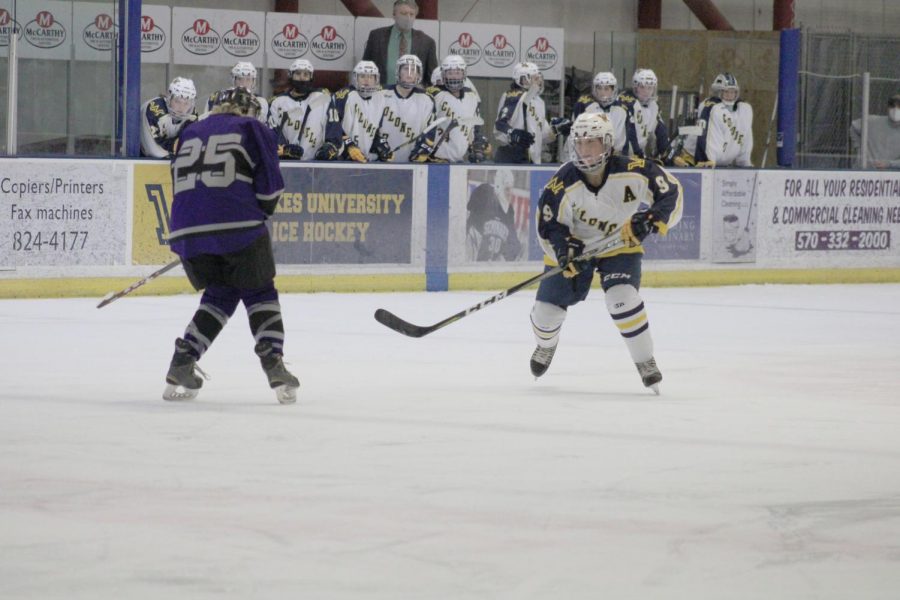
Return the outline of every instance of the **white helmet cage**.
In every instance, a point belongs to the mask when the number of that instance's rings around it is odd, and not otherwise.
[[[658,79],[655,73],[650,69],[639,68],[635,72],[632,79],[633,90],[636,96],[642,103],[651,101],[657,99],[657,93]],[[649,95],[644,99],[640,99],[639,87],[650,88]]]
[[[734,90],[737,94],[734,100],[728,102],[722,101],[731,106],[735,103],[740,93],[740,88],[737,80],[735,76],[727,71],[716,76],[710,88],[712,94],[722,99],[722,92]]]
[[[523,89],[528,89],[535,85],[540,85],[541,92],[543,87],[543,79],[536,64],[529,62],[520,62],[513,68],[513,80],[517,86]]]
[[[601,72],[596,74],[593,80],[592,94],[595,100],[604,107],[609,106],[615,100],[618,95],[618,84],[617,79],[612,72]],[[607,96],[605,95],[601,96],[600,87],[605,87],[607,86],[612,87],[611,93]]]
[[[396,75],[397,85],[407,89],[411,89],[417,86],[421,83],[423,75],[423,65],[420,59],[416,55],[408,54],[402,56],[397,60],[396,67]],[[405,68],[411,69],[415,75],[414,83],[402,82],[401,73]]]
[[[379,78],[380,74],[377,65],[371,61],[360,61],[354,68],[351,77],[351,83],[362,97],[367,99],[380,89],[380,85]],[[361,84],[359,78],[363,75],[374,75],[374,83]]]
[[[256,87],[257,74],[257,70],[251,62],[239,62],[231,69],[232,81],[234,87],[240,86],[238,79],[252,79],[252,83],[248,86],[244,85],[241,87],[247,87],[250,91],[254,91]]]
[[[446,57],[441,64],[441,75],[444,86],[451,91],[456,91],[462,89],[465,83],[467,65],[464,59],[458,55],[452,54]],[[461,75],[455,74],[451,77],[448,76],[448,72],[459,70],[463,73]]]
[[[187,78],[175,77],[169,85],[167,103],[169,107],[169,112],[174,115],[182,118],[188,116],[193,110],[197,93],[195,86],[192,80]],[[179,98],[189,101],[189,106],[186,110],[180,111],[174,110],[172,106],[172,99]]]
[[[578,169],[586,173],[592,173],[603,169],[614,149],[614,129],[607,113],[582,113],[574,122],[571,129],[572,150],[573,162]],[[588,155],[582,155],[579,151],[579,141],[597,139],[603,143],[599,153]]]

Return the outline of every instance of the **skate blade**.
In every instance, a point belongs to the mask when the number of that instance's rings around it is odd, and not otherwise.
[[[648,388],[651,389],[655,394],[656,396],[660,395],[660,392],[658,384],[653,384]]]
[[[162,398],[167,401],[180,401],[193,399],[198,395],[199,389],[190,389],[168,383],[162,395]]]
[[[296,393],[298,388],[285,385],[282,385],[275,388],[274,389],[278,402],[282,404],[291,404],[295,403],[297,398]]]

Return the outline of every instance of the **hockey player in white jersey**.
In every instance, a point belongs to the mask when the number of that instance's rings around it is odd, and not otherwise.
[[[727,166],[752,167],[751,156],[753,145],[753,109],[747,102],[740,100],[740,89],[735,76],[728,72],[717,75],[711,87],[712,96],[702,103],[697,124],[702,128],[703,134],[688,136],[685,140],[683,151],[672,161],[678,166],[691,166],[706,167]]]
[[[638,68],[632,76],[632,90],[626,90],[620,97],[620,103],[628,109],[633,126],[633,131],[628,131],[629,142],[623,152],[634,156],[651,158],[664,156],[669,146],[669,136],[668,129],[660,116],[659,106],[657,100],[658,78],[652,69]]]
[[[602,112],[607,114],[614,129],[615,151],[622,152],[627,142],[626,128],[633,129],[634,125],[629,119],[629,115],[627,110],[618,99],[619,93],[617,78],[610,72],[598,72],[593,79],[591,93],[583,95],[578,99],[573,108],[572,119],[573,123],[582,113]],[[570,148],[567,156],[572,156]]]
[[[222,101],[222,99],[230,97],[232,90],[238,87],[246,89],[254,93],[257,100],[260,104],[260,111],[256,118],[264,124],[267,123],[269,104],[266,98],[255,93],[257,88],[257,70],[251,62],[242,61],[235,64],[232,68],[230,72],[232,80],[232,86],[228,88],[214,92],[207,100],[206,109],[202,116],[204,119],[211,109]]]
[[[408,162],[413,144],[431,122],[434,114],[434,100],[420,86],[423,74],[423,66],[421,61],[416,55],[403,55],[398,60],[396,66],[397,71],[396,76],[397,83],[388,87],[385,91],[385,115],[382,123],[381,134],[387,137],[388,146],[394,150],[393,162]]]
[[[373,61],[361,61],[355,66],[351,76],[351,85],[336,92],[332,98],[326,130],[326,141],[315,157],[320,160],[348,160],[356,162],[366,162],[375,161],[388,162],[393,158],[386,138],[381,131],[383,118],[385,113],[385,95],[382,91],[379,81],[379,70]]]
[[[567,119],[554,119],[549,123],[546,118],[546,110],[544,102],[540,95],[543,90],[543,78],[536,64],[529,62],[520,62],[513,67],[513,82],[510,88],[501,98],[495,123],[495,137],[500,144],[495,155],[496,162],[541,164],[543,145],[554,140],[558,132],[565,135],[572,123]]]
[[[142,104],[141,150],[143,156],[158,158],[172,158],[175,141],[184,127],[198,118],[194,109],[197,92],[192,80],[176,76],[168,86],[167,94],[158,96]]]
[[[326,88],[315,88],[313,82],[314,68],[310,61],[303,59],[296,59],[291,64],[288,71],[290,89],[274,97],[270,106],[268,124],[276,133],[279,157],[285,159],[312,161],[324,142],[327,116],[331,96]]]
[[[571,130],[575,155],[573,160],[564,164],[549,181],[542,192],[536,217],[539,240],[544,250],[547,269],[557,265],[564,267],[563,273],[541,281],[530,318],[537,345],[530,360],[531,372],[536,378],[546,374],[558,345],[561,329],[569,308],[587,297],[595,270],[599,273],[608,311],[620,333],[645,386],[657,392],[662,375],[656,364],[646,309],[640,294],[642,241],[651,233],[665,234],[680,221],[682,213],[682,189],[678,180],[653,161],[613,154],[614,135],[609,116],[603,113],[583,113],[574,123]],[[615,244],[595,257],[580,262],[573,259],[612,234]]]
[[[458,55],[450,54],[441,62],[441,71],[442,85],[428,89],[435,102],[435,119],[450,118],[452,126],[440,126],[432,131],[435,133],[412,150],[410,160],[418,162],[431,159],[454,163],[463,162],[483,162],[489,153],[490,147],[482,131],[481,126],[464,123],[464,119],[481,118],[480,98],[474,88],[466,85],[467,80],[466,73],[467,65],[464,59]]]

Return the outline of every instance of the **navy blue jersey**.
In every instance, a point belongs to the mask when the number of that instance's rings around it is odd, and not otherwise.
[[[273,213],[284,186],[278,161],[274,133],[255,118],[227,114],[214,114],[187,127],[181,134],[171,166],[174,196],[169,237],[171,249],[184,259],[201,254],[227,254],[244,248],[265,232],[265,219]]]

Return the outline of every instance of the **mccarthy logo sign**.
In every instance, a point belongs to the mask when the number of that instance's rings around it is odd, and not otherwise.
[[[457,40],[452,43],[449,48],[449,54],[456,54],[463,58],[467,65],[472,65],[478,62],[482,57],[482,47],[476,42],[471,34],[467,32],[463,32],[458,36]]]
[[[45,49],[54,48],[59,46],[65,42],[67,38],[67,31],[60,23],[56,21],[52,13],[48,11],[39,11],[34,19],[26,24],[24,34],[26,41],[35,47]]]
[[[82,37],[85,43],[92,48],[99,51],[109,51],[114,47],[118,31],[118,27],[114,24],[111,16],[101,13],[96,16],[93,22],[86,27],[82,33]]]
[[[324,26],[318,35],[313,38],[311,42],[312,52],[315,56],[323,60],[331,61],[339,59],[346,53],[348,45],[345,39],[340,35],[335,27],[331,26]]]
[[[298,26],[289,22],[283,27],[281,31],[272,38],[271,43],[271,48],[274,53],[282,58],[291,59],[299,58],[307,53],[309,49],[309,40],[301,34]]]
[[[505,67],[510,65],[517,60],[517,53],[504,34],[498,34],[492,37],[491,43],[486,46],[483,51],[485,62],[494,67]]]
[[[552,68],[559,61],[559,55],[556,49],[552,46],[547,38],[540,37],[535,40],[535,43],[526,50],[525,56],[525,60],[533,63],[537,65],[539,69],[544,70]]]
[[[246,57],[255,54],[259,49],[261,44],[259,36],[252,30],[249,24],[243,21],[237,21],[223,37],[222,42],[223,47],[230,55],[241,57]]]
[[[221,42],[220,35],[215,31],[207,20],[201,18],[194,21],[192,27],[184,31],[181,37],[182,46],[189,52],[198,55],[206,55],[215,52],[218,48]]]
[[[22,35],[22,29],[12,17],[8,10],[0,8],[0,47],[8,46],[9,44],[10,36],[15,28],[20,39]]]
[[[141,17],[141,48],[142,52],[152,52],[158,50],[163,47],[166,41],[166,34],[155,22],[152,17],[145,15]]]

